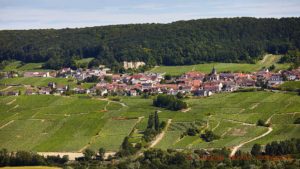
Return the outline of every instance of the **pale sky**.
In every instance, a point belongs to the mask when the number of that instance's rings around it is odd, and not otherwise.
[[[0,0],[0,29],[28,29],[51,28],[67,28],[84,27],[121,24],[136,23],[168,23],[179,20],[184,20],[219,17],[240,17],[244,16],[255,17],[300,17],[300,0]]]

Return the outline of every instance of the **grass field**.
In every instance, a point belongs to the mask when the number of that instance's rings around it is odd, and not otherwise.
[[[245,145],[242,149],[249,150],[254,142],[263,144],[276,140],[282,140],[294,137],[300,137],[300,126],[292,123],[296,118],[300,116],[300,97],[295,93],[251,92],[243,92],[241,93],[229,93],[217,94],[207,98],[191,98],[186,100],[191,108],[189,112],[173,111],[152,107],[152,99],[144,99],[137,97],[120,97],[123,104],[92,98],[88,98],[76,96],[72,97],[52,96],[20,96],[0,97],[0,148],[7,148],[11,150],[57,151],[64,151],[77,152],[85,148],[89,147],[96,150],[102,147],[109,151],[114,151],[118,150],[125,136],[128,136],[135,127],[138,131],[142,131],[146,128],[148,115],[158,109],[160,110],[159,116],[161,121],[165,121],[172,118],[172,122],[161,142],[155,146],[163,149],[174,148],[178,149],[221,148],[225,146],[231,147],[255,137],[267,131],[267,127],[259,127],[255,125],[258,119],[268,120],[272,123],[273,131],[267,136]],[[203,141],[197,136],[187,136],[180,139],[180,135],[188,128],[193,126],[202,129],[210,129],[222,138],[209,143]],[[135,132],[131,140],[139,142],[141,135]],[[139,122],[138,118],[142,118]]]
[[[22,71],[20,72],[25,71],[50,71],[48,70],[42,69],[42,64],[44,63],[28,63],[22,64],[22,62],[20,61],[12,61],[14,62],[10,62],[4,69],[4,71]]]
[[[89,65],[87,64],[95,58],[83,58],[85,59],[80,59],[75,61],[77,65],[78,64],[82,64]]]
[[[287,69],[290,66],[287,64],[279,64],[277,63],[279,60],[281,56],[277,55],[266,55],[263,60],[259,61],[255,64],[251,64],[231,63],[210,63],[193,65],[183,66],[159,66],[154,68],[149,72],[165,73],[170,74],[176,76],[176,75],[180,75],[186,72],[191,71],[198,71],[206,73],[209,73],[212,69],[214,67],[216,68],[218,72],[228,71],[235,72],[250,72],[257,71],[265,67],[267,68],[274,64],[276,68],[275,70]]]
[[[296,91],[300,89],[300,81],[288,81],[286,82],[281,85],[280,84],[280,89],[283,90],[292,91]]]
[[[21,84],[25,85],[42,86],[47,86],[49,82],[55,82],[58,84],[65,85],[70,84],[68,85],[74,86],[76,83],[75,79],[68,78],[58,78],[34,77],[18,77],[16,78],[10,78],[2,79],[0,80],[0,84]]]

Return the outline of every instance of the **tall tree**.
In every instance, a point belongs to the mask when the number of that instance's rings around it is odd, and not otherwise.
[[[92,160],[95,155],[95,152],[93,150],[89,149],[85,149],[84,154],[83,152],[85,160],[90,161],[88,160]]]
[[[147,127],[148,129],[152,129],[154,124],[154,119],[153,114],[150,114],[148,119],[148,123]]]
[[[159,129],[159,120],[158,111],[155,111],[154,116],[154,128],[157,132]]]
[[[254,144],[251,150],[251,154],[255,156],[257,156],[261,154],[261,145],[259,144]]]

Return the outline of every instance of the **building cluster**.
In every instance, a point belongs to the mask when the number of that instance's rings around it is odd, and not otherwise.
[[[71,91],[72,93],[98,95],[102,96],[109,95],[120,95],[135,96],[143,94],[141,93],[156,94],[163,94],[175,95],[179,93],[185,94],[189,94],[197,96],[209,96],[214,93],[227,92],[232,92],[242,88],[261,86],[263,85],[272,88],[281,84],[285,81],[293,81],[300,80],[300,68],[292,70],[288,70],[277,73],[269,72],[268,69],[262,70],[258,72],[248,73],[218,73],[214,67],[209,74],[206,74],[195,71],[188,72],[177,78],[165,79],[163,74],[157,73],[140,73],[131,75],[127,74],[112,74],[108,68],[103,67],[98,69],[81,69],[73,70],[69,68],[64,68],[58,71],[52,72],[25,72],[24,77],[49,77],[72,78],[77,80],[77,82],[81,82],[90,77],[96,78],[97,82],[95,85],[88,89],[84,88],[80,85],[71,88],[67,85],[61,85],[54,82],[49,83],[48,86],[33,88],[28,88],[25,93],[26,95],[43,94],[55,94],[59,95]],[[108,76],[110,80],[106,80]]]

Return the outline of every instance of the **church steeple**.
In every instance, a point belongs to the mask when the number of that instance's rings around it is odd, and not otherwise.
[[[211,72],[211,74],[217,74],[217,72],[214,66],[213,67],[213,68]]]

